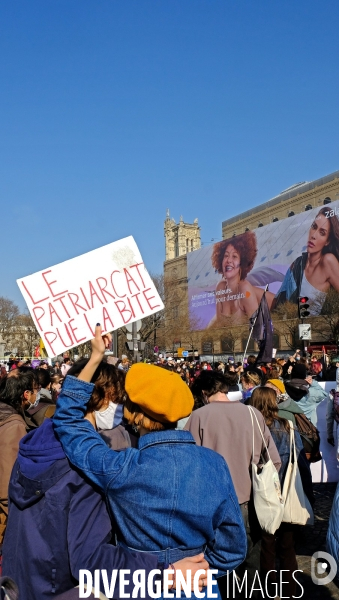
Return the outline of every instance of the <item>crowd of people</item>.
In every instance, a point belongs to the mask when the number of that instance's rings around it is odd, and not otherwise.
[[[146,579],[156,569],[147,598],[156,590],[166,597],[166,588],[179,588],[180,573],[188,579],[180,597],[192,589],[192,598],[198,598],[193,576],[198,572],[198,587],[207,597],[230,598],[229,574],[234,572],[238,583],[246,575],[250,587],[239,593],[239,597],[268,598],[278,594],[279,575],[276,566],[285,571],[283,597],[291,598],[299,594],[295,545],[297,525],[284,520],[274,533],[268,533],[259,523],[253,501],[252,465],[263,465],[270,459],[275,466],[282,491],[290,460],[290,437],[293,430],[302,487],[311,507],[314,503],[310,462],[321,459],[317,437],[317,406],[327,395],[318,382],[330,375],[339,388],[339,363],[326,369],[323,361],[302,357],[298,351],[291,356],[260,366],[253,355],[243,365],[230,356],[227,363],[191,362],[183,359],[157,358],[153,364],[141,363],[131,364],[126,355],[118,361],[104,355],[110,338],[97,325],[90,358],[73,362],[68,358],[50,365],[42,360],[34,369],[29,362],[20,361],[1,367],[0,394],[0,542],[2,549],[2,575],[13,580],[18,587],[20,600],[79,598],[78,583],[82,569],[97,574],[96,587],[107,596],[109,587],[105,574],[114,570],[144,571]],[[333,425],[335,417],[333,399],[328,398],[327,443],[334,445]]]

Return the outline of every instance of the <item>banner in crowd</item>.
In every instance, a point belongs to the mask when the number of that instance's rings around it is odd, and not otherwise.
[[[54,266],[17,280],[18,285],[24,297],[31,315],[44,344],[49,357],[53,357],[93,338],[96,323],[100,323],[104,332],[110,332],[127,324],[146,317],[163,309],[163,304],[151,278],[145,267],[134,239],[130,236]]]
[[[297,303],[300,296],[308,296],[310,306],[309,310],[311,317],[320,314],[323,309],[328,291],[332,288],[339,291],[339,200],[328,205],[310,210],[244,233],[193,252],[187,254],[189,310],[193,329],[205,329],[209,327],[244,323],[257,310],[265,287],[270,285],[266,296],[269,308],[277,307],[287,301]]]

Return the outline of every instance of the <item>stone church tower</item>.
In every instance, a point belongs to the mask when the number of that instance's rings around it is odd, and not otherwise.
[[[200,230],[197,217],[192,224],[184,223],[182,215],[178,224],[176,224],[175,220],[170,218],[169,211],[167,209],[167,215],[164,223],[165,243],[165,261],[171,260],[187,254],[187,253],[200,248],[201,246]]]

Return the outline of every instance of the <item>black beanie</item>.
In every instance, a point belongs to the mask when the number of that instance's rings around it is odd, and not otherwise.
[[[296,401],[300,400],[307,395],[309,388],[309,384],[303,379],[293,379],[289,381],[285,381],[285,386],[286,392],[290,398]]]
[[[307,375],[307,371],[306,366],[305,364],[294,364],[294,365],[291,372],[291,379],[305,379]]]

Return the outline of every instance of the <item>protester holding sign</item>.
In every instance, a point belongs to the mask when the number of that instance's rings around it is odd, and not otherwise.
[[[131,448],[120,454],[108,449],[100,437],[84,416],[93,389],[92,378],[104,355],[105,341],[101,336],[101,327],[97,326],[90,360],[78,378],[67,377],[58,400],[54,423],[57,434],[69,459],[106,493],[109,504],[117,524],[119,543],[141,552],[154,552],[168,562],[204,551],[211,568],[217,569],[220,576],[232,570],[244,560],[246,552],[246,536],[241,514],[228,468],[223,458],[210,450],[196,446],[190,432],[175,430],[176,422],[192,412],[193,398],[187,386],[176,373],[141,363],[133,366],[126,375],[126,390],[130,398],[125,414],[138,430],[141,436],[138,449]]]
[[[10,506],[8,524],[3,550],[3,573],[16,581],[20,590],[20,597],[24,600],[50,600],[57,595],[74,587],[83,568],[93,575],[96,569],[107,570],[109,581],[113,569],[128,569],[133,572],[140,568],[146,575],[153,569],[160,569],[159,582],[163,579],[166,563],[149,554],[132,552],[111,544],[112,527],[103,496],[70,464],[54,431],[52,419],[47,419],[41,426],[28,434],[20,441],[19,454],[11,475],[9,490]],[[112,447],[126,448],[123,436],[114,427],[114,418],[121,409],[124,395],[123,375],[111,365],[101,362],[95,374],[95,383],[87,417],[94,426],[100,427],[103,440]],[[184,570],[191,569],[193,577],[197,569],[206,569],[208,564],[201,555],[175,563],[175,568]],[[73,369],[73,374],[79,373],[78,368],[87,363],[83,358]],[[101,578],[97,587],[105,591]],[[2,452],[0,456],[8,459],[8,453]]]

